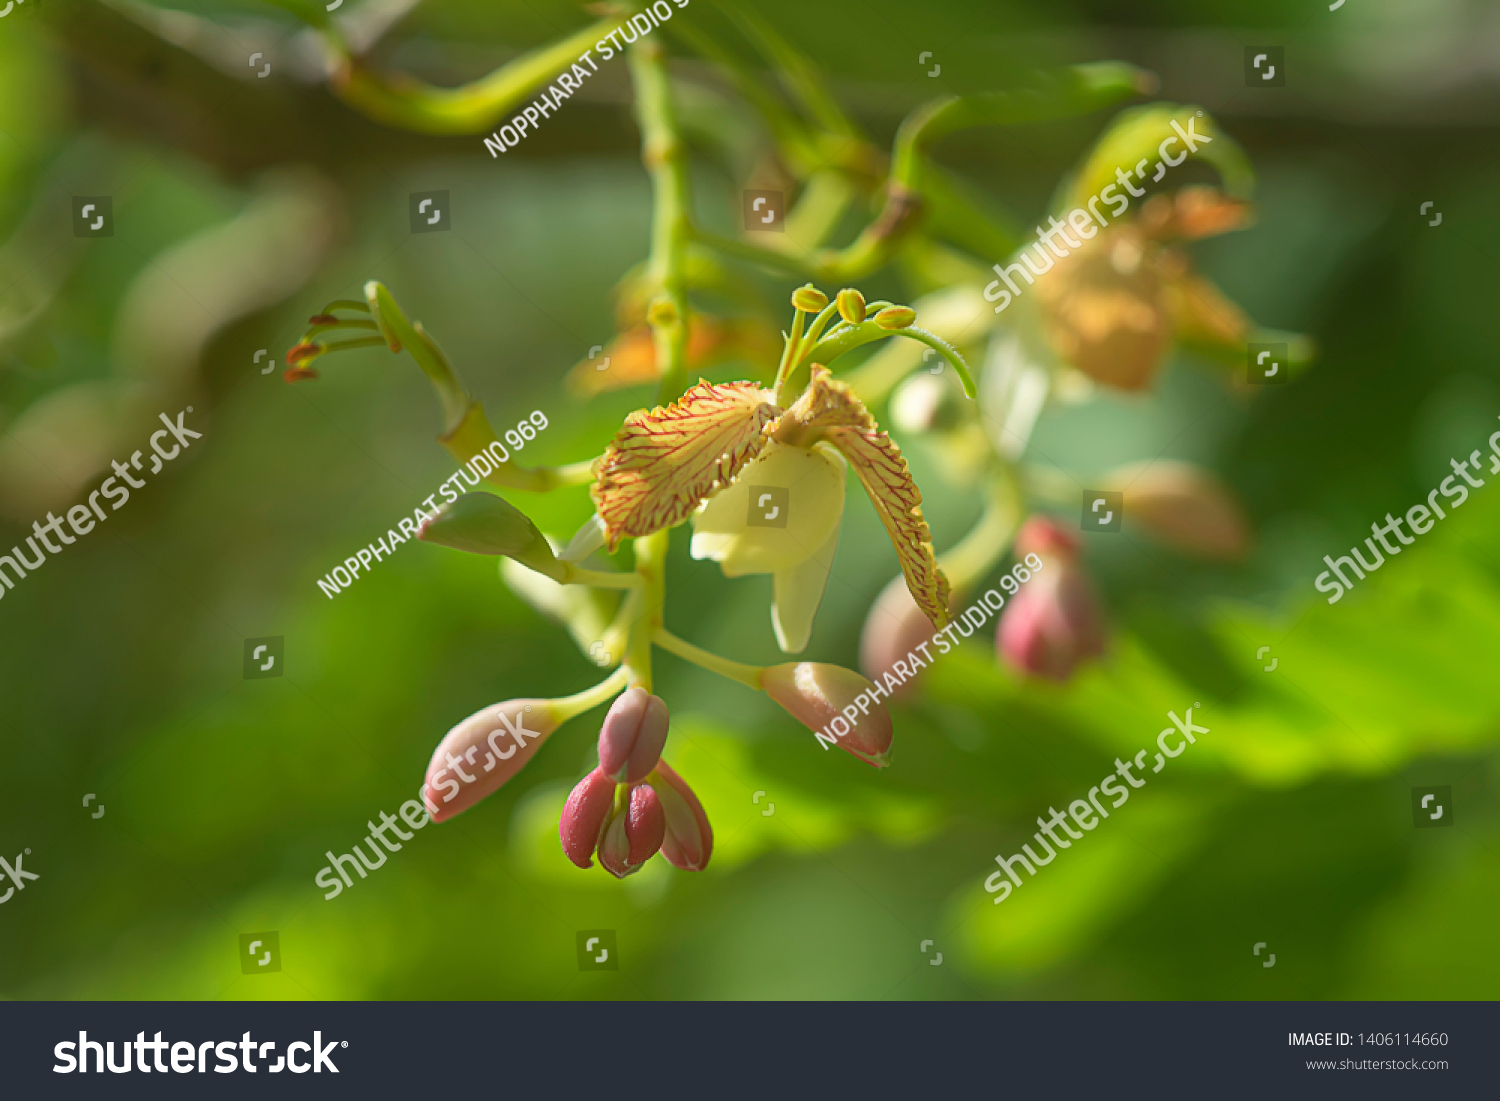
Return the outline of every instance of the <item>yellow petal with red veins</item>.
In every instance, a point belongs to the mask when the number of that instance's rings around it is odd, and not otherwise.
[[[777,437],[795,438],[805,447],[818,439],[829,441],[848,460],[867,492],[896,549],[907,584],[917,604],[934,624],[941,627],[949,621],[949,583],[937,565],[929,528],[921,509],[921,495],[897,446],[879,426],[847,384],[834,380],[825,366],[813,364],[811,383],[777,425]]]
[[[762,429],[781,412],[770,401],[772,394],[747,381],[717,385],[701,382],[670,405],[631,413],[602,457],[591,493],[605,526],[607,545],[613,551],[623,537],[647,535],[683,522],[697,505],[731,480],[768,443]]]

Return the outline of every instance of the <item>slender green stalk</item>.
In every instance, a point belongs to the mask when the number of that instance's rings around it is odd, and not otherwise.
[[[599,684],[570,696],[555,699],[550,702],[553,716],[560,724],[605,702],[626,688],[632,676],[630,666],[622,666]]]
[[[403,73],[381,74],[350,54],[335,35],[324,35],[334,66],[334,74],[329,81],[332,92],[347,105],[379,123],[429,134],[480,134],[496,125],[511,111],[568,68],[599,39],[606,37],[623,23],[625,17],[611,17],[581,29],[565,39],[524,54],[474,82],[451,89],[427,85]]]
[[[626,647],[626,660],[633,672],[632,685],[640,685],[649,691],[652,686],[652,660],[651,643],[656,632],[662,629],[665,594],[665,559],[669,544],[669,530],[662,530],[647,536],[637,538],[633,541],[637,571],[644,583],[640,591],[640,602],[636,608]]]
[[[681,658],[756,690],[761,690],[764,668],[732,661],[706,651],[672,634],[664,628],[657,628],[652,639],[657,645]]]
[[[686,251],[693,235],[689,217],[691,202],[686,149],[682,141],[660,42],[642,38],[628,48],[629,66],[636,89],[637,118],[642,134],[642,158],[652,180],[654,205],[650,255],[645,278],[657,293],[648,311],[661,378],[659,398],[664,404],[678,398],[686,386],[689,309],[686,294]]]
[[[816,67],[776,32],[772,26],[752,10],[738,3],[729,3],[719,0],[717,5],[776,68],[786,89],[796,97],[824,130],[840,136],[857,137],[859,132],[820,81]]]
[[[821,162],[816,143],[803,121],[765,88],[764,83],[742,60],[721,46],[689,20],[674,20],[667,26],[670,34],[698,54],[721,68],[736,88],[758,111],[768,126],[775,141],[795,174],[800,178],[806,178]]]
[[[563,572],[563,584],[578,584],[601,588],[630,589],[640,589],[644,583],[641,577],[636,573],[614,573],[581,568],[569,563],[562,563],[570,568]]]

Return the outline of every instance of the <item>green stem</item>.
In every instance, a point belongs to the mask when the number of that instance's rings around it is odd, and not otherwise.
[[[570,696],[550,700],[550,709],[558,725],[605,702],[626,688],[631,678],[631,669],[627,666],[622,666],[599,684]]]
[[[642,158],[652,180],[654,201],[651,249],[645,278],[658,293],[648,310],[660,372],[659,400],[664,404],[676,399],[686,387],[689,310],[686,294],[686,252],[693,235],[690,220],[691,199],[686,149],[681,137],[660,42],[641,38],[627,50],[629,66],[636,89],[637,121],[642,133]]]
[[[636,609],[626,646],[625,660],[633,668],[634,676],[632,682],[650,690],[652,685],[651,643],[654,633],[662,628],[665,593],[665,559],[669,544],[669,530],[662,530],[647,536],[636,538],[633,543],[637,571],[644,583],[640,591],[640,602]]]
[[[764,667],[759,667],[733,661],[704,650],[672,634],[663,627],[656,630],[652,639],[657,645],[681,658],[756,690],[762,690],[762,677],[765,671]]]
[[[324,35],[336,69],[329,87],[342,102],[379,123],[429,134],[478,134],[495,126],[510,111],[575,63],[594,43],[622,25],[623,17],[610,17],[578,31],[567,38],[519,56],[479,80],[451,89],[431,86],[402,73],[380,73],[366,66],[362,60],[352,57],[334,35]]]
[[[717,7],[734,22],[763,55],[776,67],[784,85],[825,131],[843,137],[857,137],[859,132],[819,80],[815,66],[799,53],[762,18],[744,6],[719,0]]]
[[[643,579],[636,573],[615,573],[586,569],[575,566],[571,563],[562,563],[571,568],[563,571],[563,584],[578,584],[601,588],[626,589],[637,589],[643,586]]]

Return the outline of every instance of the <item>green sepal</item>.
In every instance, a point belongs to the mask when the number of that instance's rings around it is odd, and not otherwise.
[[[503,555],[556,580],[566,573],[566,564],[558,561],[546,539],[528,517],[502,498],[491,493],[469,492],[444,505],[420,527],[418,536],[421,540],[476,554]]]

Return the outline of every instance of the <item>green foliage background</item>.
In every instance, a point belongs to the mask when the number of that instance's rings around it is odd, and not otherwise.
[[[251,367],[257,347],[281,357],[313,310],[376,277],[439,339],[500,428],[540,408],[552,423],[522,459],[563,463],[596,454],[644,390],[579,403],[562,390],[562,372],[612,335],[608,290],[645,252],[651,198],[624,105],[577,102],[498,164],[472,139],[421,139],[364,123],[315,87],[243,85],[173,61],[152,70],[150,45],[100,5],[47,0],[41,19],[0,25],[0,237],[49,196],[114,191],[118,234],[80,252],[42,318],[0,343],[0,405],[8,422],[62,387],[118,372],[116,334],[127,291],[171,249],[244,213],[276,167],[312,165],[337,187],[343,235],[276,305],[217,330],[201,361],[205,438],[104,524],[0,603],[0,856],[22,851],[40,879],[0,909],[0,995],[12,998],[1493,998],[1500,992],[1495,656],[1500,653],[1500,492],[1490,486],[1333,608],[1311,586],[1322,559],[1421,498],[1496,427],[1494,258],[1500,235],[1492,104],[1458,103],[1441,134],[1401,117],[1348,119],[1311,91],[1275,118],[1240,100],[1208,105],[1248,151],[1259,175],[1256,226],[1199,247],[1199,264],[1262,324],[1314,333],[1321,361],[1295,384],[1247,396],[1179,354],[1150,398],[1109,398],[1047,414],[1034,447],[1081,479],[1127,461],[1169,455],[1214,465],[1249,504],[1260,538],[1245,568],[1200,567],[1126,535],[1088,546],[1116,627],[1112,657],[1063,688],[1018,683],[979,636],[933,669],[925,697],[898,709],[894,767],[880,773],[830,751],[763,698],[659,653],[659,690],[674,710],[668,757],[700,794],[716,829],[714,861],[698,876],[653,863],[626,883],[571,868],[556,842],[557,809],[592,760],[599,711],[564,727],[509,787],[452,823],[423,830],[373,876],[326,903],[312,876],[378,815],[415,796],[434,743],[458,719],[498,699],[571,693],[599,678],[571,642],[500,585],[493,562],[413,543],[332,601],[313,582],[412,510],[451,472],[426,384],[410,364],[374,350],[323,361],[321,380],[291,388]],[[1017,65],[1121,56],[1153,35],[1207,34],[1236,67],[1239,47],[1295,29],[1309,73],[1358,47],[1293,3],[1158,4],[1125,17],[1109,5],[953,3],[765,10],[830,72],[844,101],[882,142],[925,95],[911,56],[930,39],[952,89],[991,86]],[[981,890],[997,852],[1014,852],[1044,808],[1075,798],[1195,701],[1209,733],[1095,832],[997,907]],[[402,24],[397,59],[445,83],[484,72],[502,53],[580,25],[568,4],[460,3],[421,7]],[[670,564],[668,623],[680,635],[742,661],[774,662],[767,577],[727,582],[677,535]],[[1108,116],[1034,130],[967,135],[941,152],[966,177],[1030,216]],[[854,665],[862,615],[897,565],[870,507],[856,491],[808,658]],[[979,505],[917,441],[905,441],[940,548],[966,532]],[[228,98],[179,115],[109,93],[185,74]],[[694,179],[703,221],[732,229],[739,181],[701,161]],[[567,536],[590,511],[583,491],[516,500],[546,531]],[[407,192],[450,189],[454,232],[409,235]],[[285,635],[286,676],[241,680],[242,639]],[[1413,830],[1410,788],[1452,784],[1455,827]],[[579,973],[574,932],[618,929],[621,970]],[[283,971],[242,977],[237,934],[279,930]],[[1336,12],[1377,44],[1403,32],[1394,8]],[[214,17],[289,20],[267,7],[200,3]],[[1476,9],[1455,1],[1422,12],[1453,30]],[[0,522],[0,548],[22,539],[28,519]],[[1434,229],[1415,210],[1432,198],[1445,217]],[[1250,954],[1258,940],[1277,953],[1273,971]],[[98,820],[79,804],[92,791],[108,811]],[[890,275],[864,289],[902,297]]]

